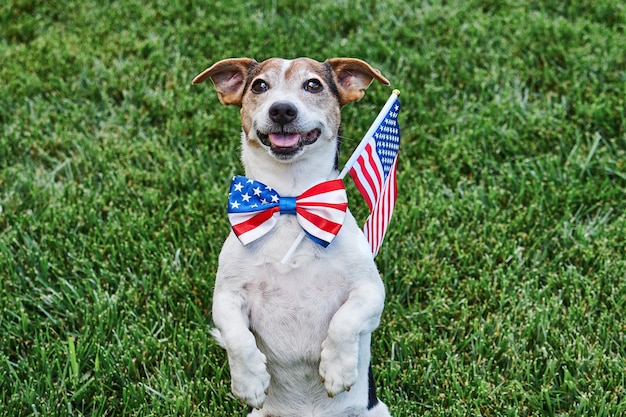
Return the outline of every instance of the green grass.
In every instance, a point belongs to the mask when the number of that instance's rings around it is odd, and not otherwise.
[[[191,78],[213,62],[228,57],[356,56],[375,65],[401,90],[403,140],[398,178],[401,194],[388,235],[377,261],[387,289],[387,306],[373,342],[374,366],[381,396],[396,416],[616,416],[626,413],[626,6],[611,0],[542,1],[486,0],[439,2],[397,0],[229,2],[114,2],[13,0],[0,6],[0,335],[0,416],[224,416],[243,415],[244,408],[231,394],[225,354],[208,335],[213,281],[220,247],[229,229],[223,207],[229,177],[242,171],[238,158],[238,109],[221,107],[210,86],[191,86]],[[374,84],[361,102],[345,107],[343,161],[348,157],[391,91]],[[361,220],[367,212],[351,185],[351,207]]]

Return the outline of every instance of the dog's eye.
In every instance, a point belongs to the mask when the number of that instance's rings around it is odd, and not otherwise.
[[[322,91],[323,87],[321,81],[316,79],[311,79],[307,81],[306,81],[303,86],[306,91],[313,93],[318,93]]]
[[[265,81],[261,79],[256,79],[253,83],[251,87],[251,91],[256,94],[261,94],[269,90],[269,85]]]

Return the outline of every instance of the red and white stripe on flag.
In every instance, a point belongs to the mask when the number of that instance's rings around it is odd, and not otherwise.
[[[363,231],[369,243],[374,257],[376,256],[382,244],[387,227],[391,219],[397,196],[397,183],[395,179],[397,159],[392,166],[392,168],[388,175],[388,179],[385,183],[378,202],[374,207],[363,228]]]

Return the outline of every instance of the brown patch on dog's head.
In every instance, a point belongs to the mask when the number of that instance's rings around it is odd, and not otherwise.
[[[389,81],[377,70],[364,61],[352,58],[331,58],[322,63],[309,58],[297,58],[286,74],[287,78],[300,67],[305,66],[319,74],[320,78],[325,80],[338,98],[341,106],[351,102],[360,100],[364,95],[364,90],[368,88],[374,78],[385,85],[390,85]],[[215,86],[221,103],[225,105],[242,105],[242,100],[250,81],[265,68],[270,68],[274,65],[278,66],[280,59],[272,58],[259,64],[256,60],[248,58],[233,58],[220,61],[205,70],[193,79],[193,84],[199,84],[210,78]]]

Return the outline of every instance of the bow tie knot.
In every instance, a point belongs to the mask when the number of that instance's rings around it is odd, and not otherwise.
[[[297,208],[296,210],[297,204],[297,198],[295,197],[280,197],[279,200],[279,204],[280,214],[297,214]]]
[[[235,176],[232,181],[229,195],[228,216],[233,230],[241,242],[245,245],[261,237],[270,231],[276,225],[279,214],[289,214],[296,215],[297,221],[311,239],[317,243],[325,247],[331,242],[339,231],[345,218],[347,207],[347,197],[344,186],[343,181],[339,179],[323,182],[312,187],[297,197],[283,197],[270,187],[257,181],[241,176]]]

